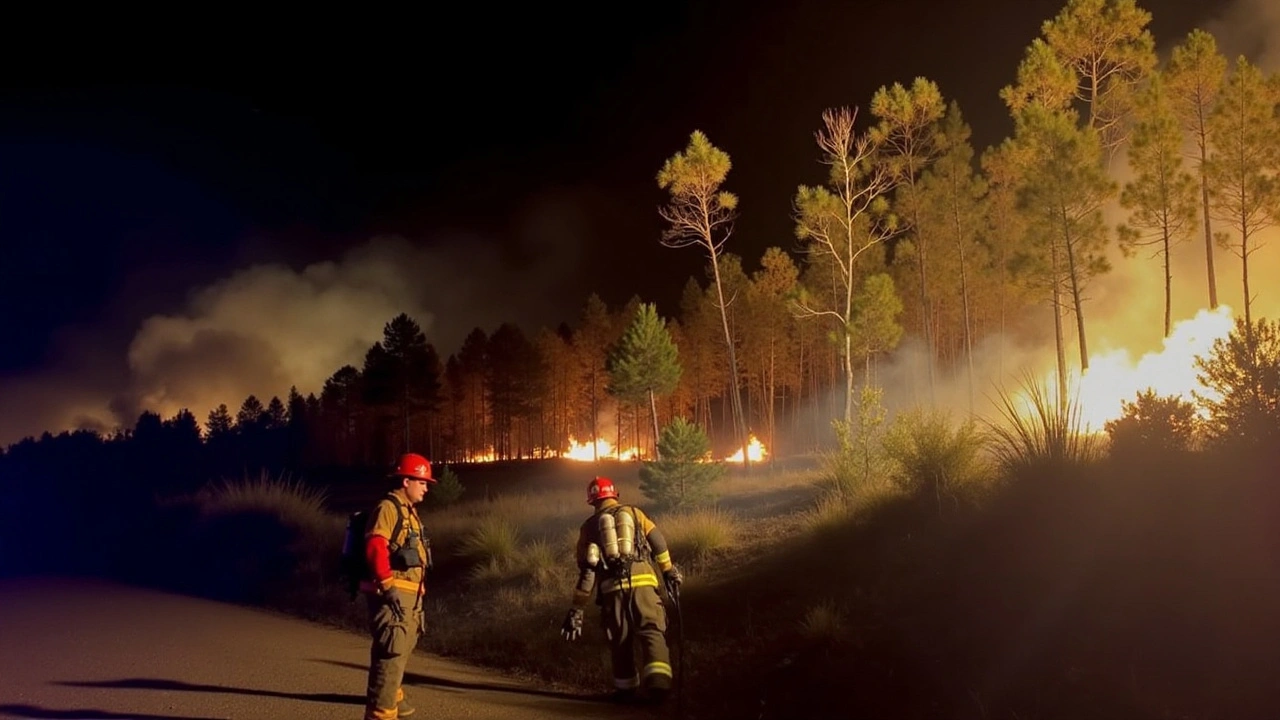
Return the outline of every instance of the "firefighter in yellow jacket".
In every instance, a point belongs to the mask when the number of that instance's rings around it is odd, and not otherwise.
[[[429,547],[423,536],[423,527],[414,507],[424,499],[430,483],[438,482],[432,477],[430,464],[422,455],[404,454],[389,475],[393,486],[370,514],[365,534],[365,554],[370,574],[360,585],[368,600],[372,641],[365,720],[394,720],[410,716],[416,710],[405,702],[402,682],[407,662],[424,628],[425,571],[430,562]]]
[[[638,698],[637,689],[643,688],[647,701],[660,703],[672,689],[673,674],[665,634],[667,627],[666,611],[658,591],[659,580],[654,568],[656,564],[669,588],[678,586],[682,581],[681,573],[672,562],[665,538],[651,519],[638,507],[621,504],[615,484],[609,478],[595,477],[588,486],[587,499],[596,512],[581,525],[575,553],[580,573],[573,595],[572,604],[562,626],[562,636],[571,641],[581,636],[584,611],[594,589],[601,609],[603,628],[611,649],[615,699],[624,703]],[[637,643],[643,661],[638,669],[634,652]]]

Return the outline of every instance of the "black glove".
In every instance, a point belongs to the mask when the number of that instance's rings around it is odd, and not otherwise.
[[[385,604],[390,610],[398,622],[403,622],[405,619],[405,610],[399,596],[398,592],[393,588],[382,590],[381,596]]]
[[[679,592],[679,588],[683,581],[683,576],[677,566],[673,565],[668,570],[664,571],[664,580],[669,593],[672,597],[676,597]]]
[[[562,636],[567,640],[572,641],[581,636],[582,632],[584,614],[582,609],[574,607],[569,610],[562,625],[561,632]]]

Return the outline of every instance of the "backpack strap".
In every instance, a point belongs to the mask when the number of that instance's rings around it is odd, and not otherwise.
[[[652,549],[649,544],[647,536],[642,526],[639,515],[636,513],[640,510],[631,504],[628,507],[633,518],[635,536],[634,540],[637,557],[646,562],[652,562]]]
[[[397,498],[389,494],[386,496],[395,506],[397,511],[397,515],[395,523],[393,527],[391,540],[388,544],[394,547],[400,547],[395,541],[400,535],[404,527],[406,516],[405,506],[403,506]]]

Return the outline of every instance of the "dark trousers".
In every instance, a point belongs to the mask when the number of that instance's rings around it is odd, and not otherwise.
[[[665,607],[656,589],[651,586],[626,590],[619,590],[603,596],[601,606],[603,627],[611,649],[614,684],[617,689],[627,689],[641,686],[668,689],[672,686],[672,671],[669,650],[665,636],[668,623]],[[642,661],[638,672],[636,663],[636,645]]]

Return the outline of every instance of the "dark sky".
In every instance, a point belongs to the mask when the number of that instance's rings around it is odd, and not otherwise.
[[[572,274],[534,299],[490,288],[495,309],[545,302],[550,318],[569,320],[590,291],[618,304],[636,292],[672,311],[681,285],[703,266],[698,252],[660,247],[656,170],[698,127],[734,158],[728,187],[742,195],[741,217],[731,250],[744,256],[751,269],[767,245],[793,246],[790,201],[797,184],[822,179],[812,135],[826,106],[866,106],[877,87],[925,74],[960,103],[982,147],[1010,131],[997,89],[1011,81],[1024,48],[1064,3],[1060,0],[767,2],[716,0],[692,3],[474,5],[402,15],[351,10],[325,15],[184,17],[93,20],[75,34],[9,27],[18,45],[5,51],[0,109],[0,308],[0,378],[38,371],[91,340],[105,357],[122,355],[143,318],[180,309],[190,291],[259,261],[306,265],[330,259],[377,234],[397,234],[423,247],[461,236],[499,248],[511,266],[561,246],[528,228],[548,207],[559,208],[578,236],[564,260]],[[1227,1],[1149,0],[1157,40],[1165,46],[1222,10]],[[441,309],[466,319],[467,306]]]

